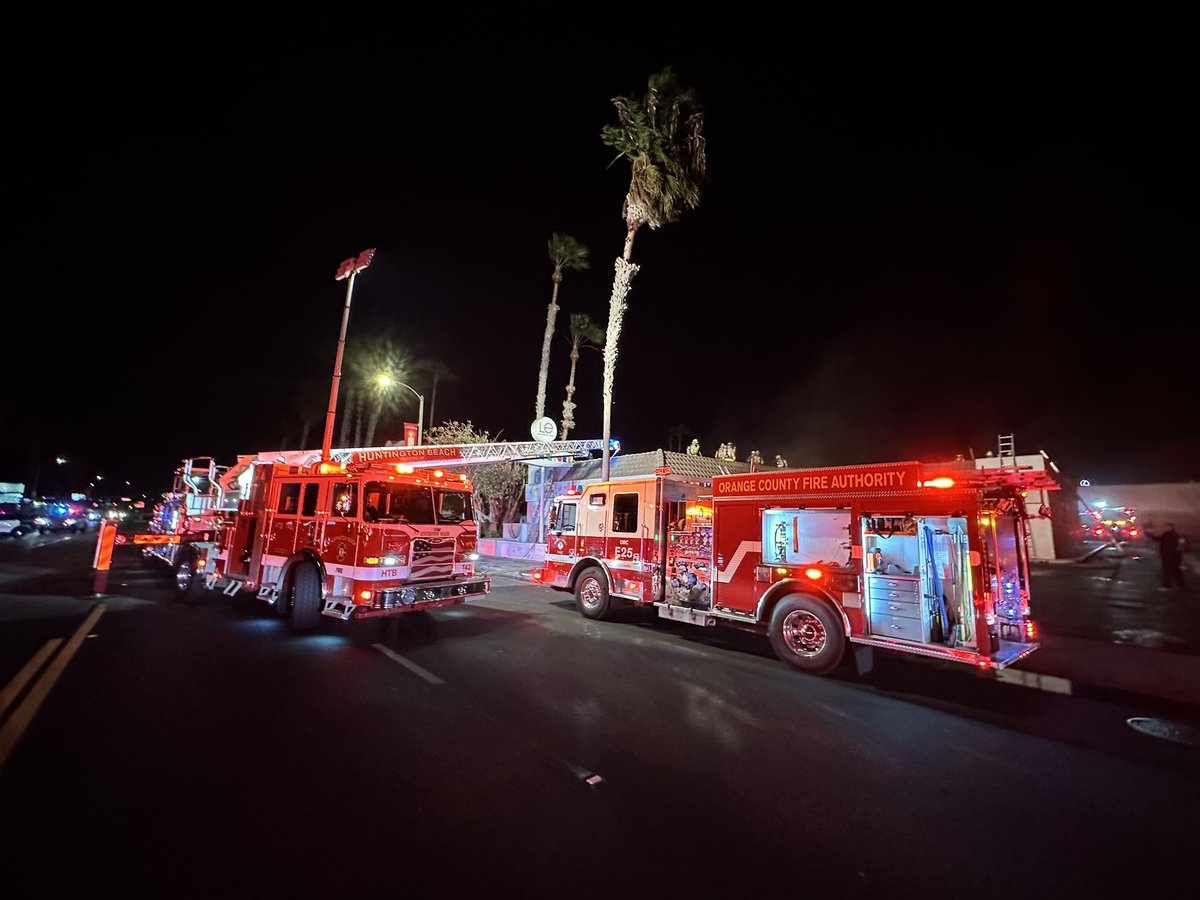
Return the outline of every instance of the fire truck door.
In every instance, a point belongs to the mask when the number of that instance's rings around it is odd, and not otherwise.
[[[273,526],[268,533],[264,534],[264,555],[274,557],[289,557],[297,546],[300,505],[302,482],[294,478],[285,480],[281,479],[276,482],[275,486]]]
[[[608,487],[595,487],[586,489],[579,511],[579,521],[577,531],[578,539],[577,544],[580,556],[592,556],[605,559],[605,541],[608,513]]]
[[[356,565],[357,543],[359,539],[360,503],[358,482],[342,481],[329,484],[330,496],[321,502],[322,509],[330,511],[323,518],[323,541],[318,545],[332,574],[349,574],[339,571],[340,567],[352,568]]]
[[[608,503],[609,511],[605,558],[611,560],[615,567],[640,569],[641,563],[650,556],[649,550],[653,537],[653,522],[648,514],[647,497],[648,485],[644,484],[614,485],[610,488]]]

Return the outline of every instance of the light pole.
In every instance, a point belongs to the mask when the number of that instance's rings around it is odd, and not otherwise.
[[[410,386],[405,383],[397,381],[395,384],[408,390],[417,397],[419,402],[418,419],[417,445],[420,446],[422,442],[423,416],[424,400],[423,396]]]
[[[40,474],[43,460],[39,459],[36,464],[32,481],[28,494],[31,499],[37,500],[37,490],[40,478]],[[69,462],[64,456],[58,456],[53,460],[57,465],[61,466]]]
[[[322,448],[321,460],[327,462],[330,458],[331,447],[344,348],[354,280],[355,276],[368,267],[376,250],[372,248],[363,251],[358,257],[344,260],[338,269],[336,280],[348,279],[346,296],[334,366],[328,412]]]

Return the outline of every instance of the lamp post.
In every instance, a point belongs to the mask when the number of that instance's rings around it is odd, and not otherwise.
[[[423,396],[410,386],[405,383],[397,381],[395,384],[408,390],[417,397],[419,402],[418,415],[418,419],[417,446],[422,445],[423,414],[424,402]]]
[[[37,500],[37,492],[43,460],[39,459],[36,464],[32,481],[32,485],[29,489],[28,494],[31,499]],[[68,460],[62,456],[56,456],[54,462],[60,466],[66,464]]]
[[[363,251],[359,256],[350,258],[342,262],[337,273],[336,280],[348,279],[347,290],[334,366],[329,404],[323,441],[321,461],[329,461],[336,410],[343,354],[354,281],[356,275],[368,267],[376,250],[372,248]]]

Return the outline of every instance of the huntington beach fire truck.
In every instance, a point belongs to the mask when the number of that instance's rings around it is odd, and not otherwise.
[[[1059,488],[1046,472],[1023,468],[977,469],[958,463],[932,464],[904,461],[814,469],[783,469],[687,479],[662,466],[651,476],[588,484],[553,501],[544,565],[533,577],[558,590],[573,592],[579,612],[588,619],[605,620],[624,607],[655,607],[660,617],[702,626],[726,625],[766,636],[775,654],[793,668],[815,674],[831,674],[851,655],[860,673],[870,670],[872,647],[999,670],[1023,658],[1039,647],[1030,608],[1025,491]]]
[[[470,480],[453,467],[548,457],[574,458],[600,446],[597,440],[428,446],[395,446],[332,451],[325,462],[320,451],[267,452],[239,457],[236,464],[222,469],[207,458],[183,461],[172,489],[157,506],[147,533],[121,536],[122,541],[170,564],[176,589],[190,597],[205,588],[233,598],[252,595],[267,603],[297,631],[312,631],[323,616],[341,620],[380,617],[468,602],[490,593],[490,577],[475,572],[477,533]]]

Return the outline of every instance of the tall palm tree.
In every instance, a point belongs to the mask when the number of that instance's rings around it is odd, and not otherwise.
[[[550,237],[548,243],[549,256],[554,266],[551,278],[553,286],[551,299],[548,309],[539,371],[537,395],[535,405],[535,421],[544,417],[551,344],[558,310],[557,299],[564,270],[581,270],[589,268],[589,250],[570,236],[555,232]]]
[[[650,76],[644,97],[615,97],[618,124],[603,127],[601,140],[631,162],[631,182],[621,210],[627,226],[623,254],[616,260],[604,351],[602,479],[608,480],[610,471],[611,408],[618,340],[631,282],[639,267],[631,262],[633,243],[638,229],[645,224],[653,230],[677,220],[684,211],[698,207],[702,186],[708,180],[702,107],[694,91],[682,85],[670,66]]]
[[[345,408],[346,414],[342,421],[341,446],[368,446],[374,439],[374,433],[382,415],[394,408],[401,399],[394,388],[395,381],[404,380],[404,374],[412,368],[407,353],[398,347],[390,330],[360,338],[354,345],[347,345],[344,370],[348,372],[348,389]],[[393,382],[391,386],[380,381],[381,376],[385,376]]]
[[[579,351],[581,347],[603,348],[605,338],[604,330],[585,313],[573,313],[570,318],[571,363],[569,380],[566,389],[566,398],[563,405],[563,415],[561,425],[560,440],[567,440],[569,431],[574,427],[573,411],[576,405],[573,401],[573,395],[575,391],[575,376],[577,364],[580,356]]]
[[[431,393],[428,408],[428,416],[424,426],[427,432],[429,428],[434,427],[437,392],[439,381],[456,381],[461,379],[447,364],[432,358],[421,358],[413,361],[412,366],[413,371],[425,373],[429,376],[431,383]]]

